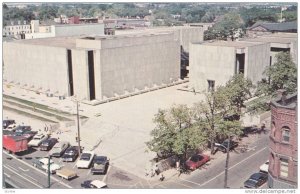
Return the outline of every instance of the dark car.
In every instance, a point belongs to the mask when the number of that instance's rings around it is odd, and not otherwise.
[[[86,180],[88,181],[84,181],[81,185],[81,187],[86,188],[107,188],[106,182],[105,184],[103,181],[97,180]]]
[[[63,155],[62,158],[64,162],[71,162],[75,161],[79,154],[78,147],[79,146],[72,146],[68,148]]]
[[[105,174],[107,170],[109,163],[109,161],[107,157],[105,156],[95,156],[93,160],[93,168],[91,170],[92,173],[95,174]]]
[[[220,150],[221,151],[224,153],[228,152],[227,151],[228,145],[229,143],[229,151],[230,151],[237,147],[238,145],[238,143],[230,140],[231,141],[226,140],[221,144],[215,143],[216,148],[217,147],[216,151]]]
[[[257,188],[264,184],[268,179],[268,175],[266,173],[262,173],[258,172],[260,173],[254,173],[253,176],[252,174],[248,180],[244,182],[244,187],[249,188]]]
[[[58,142],[56,138],[50,138],[45,140],[41,143],[40,148],[40,150],[44,151],[48,151],[49,150]]]
[[[26,131],[23,133],[23,137],[24,135],[29,141],[39,132],[36,131]]]
[[[194,155],[188,159],[185,163],[185,165],[187,169],[194,170],[198,168],[206,163],[210,160],[210,157],[208,155],[202,154],[197,154],[195,155]]]
[[[31,127],[29,126],[17,126],[14,130],[14,132],[20,136],[21,135],[22,135],[27,131],[31,131]]]
[[[246,127],[242,129],[243,134],[241,135],[246,136],[249,134],[253,134],[258,132],[259,130],[260,129],[254,126],[250,126],[252,127]]]
[[[5,129],[10,125],[15,124],[15,120],[3,120],[3,129]]]

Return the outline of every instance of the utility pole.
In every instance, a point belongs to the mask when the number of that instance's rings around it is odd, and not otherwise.
[[[230,140],[230,135],[228,138],[228,142],[226,150],[227,155],[226,158],[225,168],[224,183],[224,188],[228,188],[227,184],[228,176],[228,172],[229,158],[229,154]]]
[[[81,154],[80,139],[80,133],[79,118],[79,105],[78,100],[76,100],[77,114],[77,128],[78,132],[77,130],[78,135],[77,139],[78,143],[78,148],[79,156]]]
[[[48,159],[48,188],[50,188],[50,183],[51,185],[50,180],[51,173],[50,170],[50,163],[51,157],[49,154]]]

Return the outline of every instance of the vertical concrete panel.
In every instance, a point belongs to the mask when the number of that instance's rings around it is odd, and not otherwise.
[[[200,91],[207,91],[208,85],[207,80],[215,80],[215,86],[224,85],[230,78],[230,77],[234,75],[235,59],[235,48],[233,47],[216,46],[212,46],[200,44],[190,44],[190,81],[191,87],[195,88],[195,90]]]
[[[78,50],[72,49],[72,58],[73,66],[74,86],[74,95],[76,95],[77,99],[80,100],[87,100],[89,97],[88,85],[88,81],[87,56],[87,51],[85,50]]]
[[[94,53],[94,65],[95,81],[95,85],[96,99],[101,100],[102,100],[102,90],[101,73],[101,59],[100,50],[95,50]]]
[[[245,60],[246,64],[245,69],[246,69],[245,76],[249,79],[255,84],[263,78],[263,73],[265,69],[269,66],[270,62],[270,54],[269,56],[270,50],[270,44],[266,43],[267,44],[255,45],[246,48],[247,52],[246,53],[247,59]]]
[[[35,90],[40,89],[43,91],[50,90],[50,92],[54,93],[58,95],[68,95],[68,79],[67,70],[66,49],[58,47],[51,47],[38,45],[34,45],[18,43],[7,43],[7,48],[5,45],[3,55],[4,53],[3,60],[5,65],[4,70],[5,76],[8,80],[13,81],[17,84],[19,82],[21,86],[26,84],[33,87],[31,89]]]

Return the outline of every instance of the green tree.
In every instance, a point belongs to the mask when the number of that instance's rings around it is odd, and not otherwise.
[[[200,148],[206,143],[205,138],[205,133],[199,129],[198,125],[194,125],[192,120],[193,118],[193,111],[185,105],[176,105],[166,110],[159,110],[154,118],[155,128],[150,132],[151,137],[150,141],[146,142],[146,144],[150,150],[155,152],[162,151],[166,151],[174,153],[179,156],[184,156],[185,159],[186,157],[187,150]]]
[[[297,91],[297,67],[295,63],[293,61],[291,56],[289,52],[281,52],[276,55],[276,62],[271,66],[266,68],[264,72],[264,74],[267,78],[258,83],[257,93],[255,94],[259,95],[274,96],[279,89],[283,89],[287,91],[288,93],[292,93]]]
[[[244,102],[250,98],[251,98],[251,91],[254,87],[251,81],[243,76],[245,75],[241,73],[233,76],[226,84],[225,89],[231,104],[231,107],[234,107],[235,109],[232,114],[234,114],[236,113],[240,115],[241,113],[241,109],[245,107]]]

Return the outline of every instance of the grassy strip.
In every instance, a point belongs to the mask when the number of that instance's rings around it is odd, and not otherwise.
[[[26,116],[29,116],[36,119],[46,122],[58,123],[58,122],[44,118],[45,117],[40,117],[26,112],[19,110],[9,107],[8,107],[4,105],[3,104],[3,109],[6,110],[7,110],[18,113],[18,114]]]

